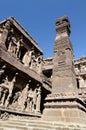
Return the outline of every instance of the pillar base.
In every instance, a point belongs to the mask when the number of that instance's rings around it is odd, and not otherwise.
[[[57,98],[53,97],[51,93],[51,97],[49,100],[49,96],[46,100],[45,107],[42,118],[43,120],[57,122],[69,123],[80,124],[86,124],[86,107],[84,103],[79,99],[74,97],[68,98],[70,97],[64,97],[60,98],[62,97]]]

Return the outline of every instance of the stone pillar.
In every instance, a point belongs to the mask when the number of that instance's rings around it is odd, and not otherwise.
[[[45,108],[43,112],[43,120],[59,122],[66,123],[80,123],[84,124],[86,121],[86,109],[85,104],[82,100],[78,98],[78,90],[77,86],[76,77],[74,70],[73,55],[73,50],[72,45],[69,38],[70,32],[70,24],[68,19],[69,18],[65,16],[56,20],[56,31],[58,34],[56,35],[54,49],[54,53],[53,68],[53,72],[52,89],[52,93],[47,96],[45,100],[46,102],[44,106],[45,106]]]
[[[5,99],[6,95],[8,91],[7,88],[4,92],[3,90],[3,96],[1,100],[1,106],[3,106],[5,101]]]
[[[0,43],[0,47],[1,45],[3,49],[6,49],[6,45],[5,45],[9,31],[10,31],[10,26],[11,22],[9,20],[7,21],[6,21],[3,31],[3,32],[0,39],[1,40]]]
[[[73,50],[71,42],[69,38],[70,34],[70,23],[67,17],[63,17],[61,18],[56,20],[56,32],[57,32],[55,40],[54,49],[54,61],[53,74],[52,89],[52,93],[56,93],[75,92],[76,88],[77,88],[76,77],[74,70],[73,54]]]

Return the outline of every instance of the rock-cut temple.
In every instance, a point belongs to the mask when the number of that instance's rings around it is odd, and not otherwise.
[[[67,16],[63,16],[63,17],[56,19],[55,23],[56,35],[54,42],[54,56],[44,59],[42,50],[39,48],[38,44],[34,39],[20,24],[17,20],[13,17],[8,18],[0,23],[0,130],[9,130],[13,128],[13,127],[17,130],[75,130],[86,130],[86,57],[81,57],[80,59],[74,60],[74,54],[72,44],[70,38],[70,32],[71,34],[70,26],[70,22]]]

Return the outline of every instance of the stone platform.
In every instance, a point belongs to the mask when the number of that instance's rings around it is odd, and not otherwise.
[[[66,123],[75,123],[73,124],[77,123],[86,124],[86,117],[85,115],[86,111],[86,107],[85,109],[86,104],[80,100],[80,99],[73,96],[71,97],[72,96],[67,97],[69,96],[57,96],[57,94],[49,94],[51,95],[46,98],[45,109],[43,113],[42,119],[48,121],[54,121]]]
[[[65,123],[65,124],[61,122],[60,123],[56,122],[45,121],[39,120],[29,120],[21,119],[23,120],[17,119],[11,119],[7,120],[3,120],[5,121],[0,120],[0,130],[86,130],[86,126],[77,124],[71,124],[73,123],[69,124]]]

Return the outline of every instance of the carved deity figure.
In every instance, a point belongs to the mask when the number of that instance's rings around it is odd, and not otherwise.
[[[79,74],[80,72],[79,68],[77,67],[75,67],[75,70],[76,74]]]
[[[85,72],[86,72],[86,66],[85,65],[81,65],[80,69],[82,73]]]
[[[14,54],[16,54],[17,47],[17,43],[16,45],[17,41],[14,35],[14,31],[12,27],[11,32],[11,34],[8,38],[9,43],[8,50],[10,52]]]
[[[30,88],[27,94],[27,106],[26,110],[29,111],[27,110],[32,111],[33,107],[33,93],[32,88]]]
[[[14,104],[17,100],[18,101],[19,96],[20,98],[21,92],[19,90],[17,93],[16,91],[14,98],[13,97],[13,102]]]
[[[21,55],[21,48],[23,45],[23,39],[22,36],[16,44],[17,45],[16,50],[16,57],[20,59]]]
[[[16,76],[14,76],[13,80],[9,82],[8,86],[9,84],[8,89],[9,89],[9,93],[6,100],[5,105],[5,107],[8,107],[10,99],[12,95],[13,88],[16,80]]]
[[[36,107],[36,112],[40,112],[41,99],[41,87],[39,86],[37,94],[37,98]]]
[[[8,76],[5,76],[7,77],[3,80],[4,82],[0,84],[0,86],[2,86],[4,88],[8,88],[9,86]]]
[[[32,106],[31,103],[31,98],[29,96],[29,91],[28,91],[26,103],[27,103],[26,110],[26,111],[30,112],[32,107],[30,106]]]
[[[5,23],[4,28],[5,29],[10,30],[10,26],[11,22],[9,20]]]
[[[4,73],[6,66],[7,65],[3,65],[1,69],[0,70],[0,76]]]
[[[4,23],[6,24],[3,26],[3,30],[0,37],[0,42],[2,43],[2,47],[7,48],[7,46],[6,41],[10,30],[10,26],[11,24],[10,20],[8,20]]]
[[[3,29],[0,28],[0,39],[1,41],[2,32],[3,34]]]
[[[12,104],[11,107],[17,109],[18,104],[18,100],[21,95],[21,91],[17,91],[19,92],[16,92],[13,98]]]
[[[25,64],[23,65],[28,67],[31,61],[31,52],[30,54],[29,49],[25,54],[22,60],[22,62]]]
[[[36,110],[37,97],[37,89],[35,89],[33,93],[33,111]]]
[[[22,101],[22,106],[24,109],[25,111],[30,112],[40,112],[41,96],[41,87],[37,85],[37,89],[36,87],[33,91],[31,87],[27,92],[27,96],[26,97],[23,103]],[[26,103],[26,108],[23,107],[23,105],[24,103],[25,101]],[[23,95],[23,97],[24,97],[24,96]],[[23,100],[23,99],[22,98],[22,100]]]
[[[21,94],[18,100],[18,107],[22,112],[25,108],[25,104],[27,99],[27,95],[29,87],[29,84],[26,84],[26,87],[23,89]]]
[[[36,68],[38,73],[41,73],[42,71],[42,63],[43,59],[42,55],[39,54],[36,60]]]
[[[35,53],[33,51],[31,57],[30,68],[32,69],[36,69],[36,60]]]
[[[85,87],[85,83],[83,77],[81,76],[79,76],[79,87],[81,88]]]
[[[22,62],[25,64],[23,65],[29,67],[33,68],[34,60],[35,62],[35,57],[34,50],[29,51],[29,49],[25,54],[22,60]]]
[[[1,105],[3,106],[5,102],[6,99],[5,98],[8,90],[9,84],[8,78],[7,76],[4,80],[4,82],[0,84],[1,90],[2,88],[1,95],[2,95],[1,100]],[[5,89],[5,90],[4,91],[4,89]]]

